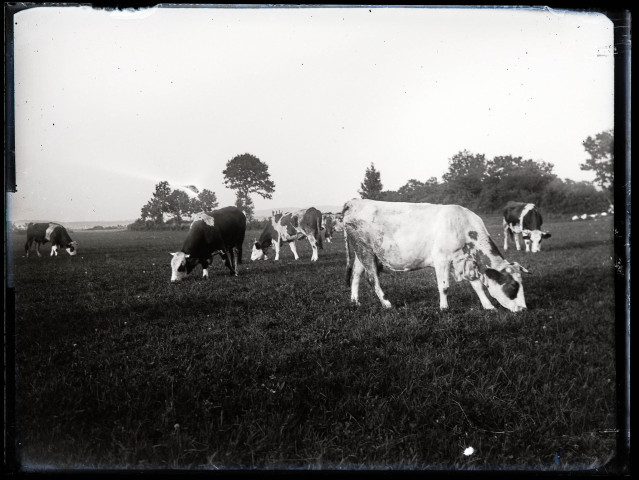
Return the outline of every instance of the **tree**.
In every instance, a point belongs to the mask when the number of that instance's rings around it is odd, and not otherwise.
[[[453,203],[458,204],[475,209],[486,178],[487,167],[484,153],[475,155],[465,150],[463,150],[452,157],[449,161],[449,166],[448,171],[441,177],[447,184],[448,193],[445,199],[445,203]]]
[[[370,166],[366,170],[364,181],[360,185],[361,190],[357,191],[363,199],[378,199],[380,198],[383,186],[382,185],[380,172],[376,170],[372,162]]]
[[[156,224],[160,224],[164,223],[164,214],[169,212],[170,206],[169,196],[171,195],[171,189],[167,181],[162,181],[155,185],[155,190],[151,198],[148,203],[141,208],[141,218],[144,220],[150,220]]]
[[[585,171],[592,170],[595,174],[595,183],[609,194],[609,200],[612,204],[613,193],[614,167],[614,138],[612,129],[597,134],[594,138],[589,136],[582,143],[583,147],[590,156],[590,158],[585,160],[580,166],[580,169]]]
[[[227,187],[236,190],[236,206],[245,212],[248,221],[251,221],[253,217],[253,203],[249,195],[256,193],[263,198],[271,199],[275,188],[274,182],[270,180],[270,175],[268,172],[268,165],[261,161],[253,155],[246,153],[236,156],[227,162],[226,169],[222,172],[225,178],[224,182]]]
[[[189,197],[185,191],[176,189],[172,191],[168,198],[168,209],[167,213],[171,214],[178,225],[182,222],[183,216],[189,216],[193,213],[191,209],[192,204]]]
[[[207,189],[203,189],[196,198],[191,199],[191,212],[193,213],[201,211],[210,212],[214,210],[218,205],[218,201],[215,193]]]

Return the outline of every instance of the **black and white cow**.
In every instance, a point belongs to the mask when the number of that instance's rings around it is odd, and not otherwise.
[[[412,271],[434,266],[438,285],[441,311],[448,308],[449,276],[452,263],[455,280],[468,280],[486,309],[495,309],[483,288],[504,307],[514,312],[518,312],[526,308],[521,272],[529,272],[517,263],[511,263],[504,259],[488,233],[481,218],[466,208],[456,205],[442,205],[422,203],[386,202],[362,199],[353,199],[344,205],[344,226],[347,254],[347,281],[350,281],[352,303],[359,304],[358,293],[361,274],[365,272],[380,301],[385,308],[391,307],[380,286],[378,272],[384,267],[394,271]]]
[[[52,246],[50,256],[58,256],[58,249],[64,249],[72,256],[76,255],[78,243],[72,240],[67,231],[62,225],[55,223],[29,223],[27,227],[27,240],[25,246],[25,253],[28,258],[32,243],[35,243],[35,249],[38,256],[41,257],[39,249],[41,245],[51,241]]]
[[[343,231],[343,219],[341,214],[336,214],[328,213],[322,215],[324,230],[324,238],[327,243],[331,243],[334,232],[338,232]]]
[[[504,250],[508,250],[508,239],[514,240],[517,250],[521,250],[519,239],[519,234],[522,235],[525,245],[525,251],[539,252],[542,240],[552,236],[549,232],[541,230],[542,222],[542,217],[535,205],[531,203],[515,202],[512,201],[507,203],[503,213],[504,245]]]
[[[238,275],[237,265],[242,263],[242,247],[244,240],[246,228],[246,216],[241,210],[233,206],[216,210],[209,214],[202,212],[195,214],[186,238],[180,251],[172,253],[171,266],[172,270],[171,281],[176,282],[185,278],[194,268],[198,264],[202,265],[204,278],[208,278],[208,268],[212,261],[213,256],[220,255],[224,260],[232,275]]]
[[[251,260],[267,259],[266,251],[272,246],[275,250],[274,262],[279,260],[280,248],[284,243],[288,243],[296,261],[299,259],[295,241],[307,238],[312,248],[312,254],[311,261],[318,261],[318,250],[323,248],[321,233],[322,223],[322,214],[318,209],[311,207],[307,209],[302,209],[292,213],[273,213],[259,238],[255,240],[252,250]]]

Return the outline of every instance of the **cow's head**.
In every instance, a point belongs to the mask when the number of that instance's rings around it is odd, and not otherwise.
[[[183,252],[172,252],[171,268],[172,270],[171,278],[171,282],[177,282],[183,280],[193,268],[194,264],[190,259],[190,255]]]
[[[271,246],[270,241],[266,241],[261,243],[255,239],[252,249],[251,256],[251,261],[255,261],[261,259],[267,260],[268,258],[266,254],[266,250]]]
[[[539,252],[541,248],[541,244],[542,240],[551,237],[550,233],[546,231],[536,230],[530,231],[523,231],[523,237],[525,244],[526,251],[530,251],[534,253]]]
[[[78,243],[75,241],[71,241],[73,242],[68,243],[66,249],[66,250],[69,254],[69,255],[73,256],[77,254],[77,249]]]
[[[508,309],[513,312],[518,312],[527,308],[525,301],[524,292],[521,273],[531,273],[526,269],[515,262],[505,264],[505,266],[499,270],[491,268],[486,268],[483,275],[482,280],[492,297],[496,299],[503,307]]]

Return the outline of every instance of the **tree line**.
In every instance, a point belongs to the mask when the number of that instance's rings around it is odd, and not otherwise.
[[[550,163],[509,155],[488,159],[482,154],[475,154],[465,150],[459,152],[449,159],[448,169],[442,176],[442,181],[432,177],[424,181],[411,179],[396,191],[383,190],[380,173],[372,163],[366,170],[359,192],[361,197],[387,201],[448,204],[458,204],[482,213],[499,213],[509,200],[534,203],[545,211],[555,213],[597,213],[608,210],[613,201],[613,164],[614,160],[612,131],[604,131],[581,142],[589,157],[579,166],[583,170],[593,170],[596,177],[593,183],[583,181],[579,182],[568,179],[563,180],[553,173],[554,166]]]
[[[359,192],[361,197],[389,201],[422,202],[445,204],[459,204],[478,212],[487,213],[499,212],[509,200],[535,203],[549,213],[596,213],[608,210],[613,201],[613,131],[609,129],[581,142],[588,156],[579,168],[595,172],[595,182],[578,182],[568,179],[563,180],[553,173],[554,166],[550,163],[509,155],[487,159],[484,154],[474,154],[464,149],[449,159],[448,169],[442,176],[442,180],[432,177],[424,181],[411,179],[396,191],[384,190],[380,173],[372,163],[366,170]],[[219,206],[216,194],[210,190],[194,191],[191,196],[183,189],[172,189],[168,181],[161,181],[156,185],[151,197],[141,209],[140,216],[129,228],[134,229],[181,228],[184,221],[199,211],[210,212]],[[256,194],[271,200],[276,185],[270,178],[267,164],[250,153],[233,156],[222,172],[225,186],[236,191],[236,206],[245,212],[249,224],[254,223],[254,206],[251,195]]]

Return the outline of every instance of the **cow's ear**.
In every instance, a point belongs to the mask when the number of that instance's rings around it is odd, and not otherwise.
[[[484,273],[486,277],[500,284],[502,284],[505,282],[504,277],[504,275],[500,272],[494,269],[490,268],[486,268]]]
[[[190,258],[190,254],[186,254],[185,257],[185,258],[189,259],[187,258]]]
[[[551,237],[551,233],[549,232],[542,232],[542,238],[549,238]]]
[[[521,272],[529,274],[531,274],[531,272],[529,270],[518,263],[516,262],[511,263],[512,266]]]

